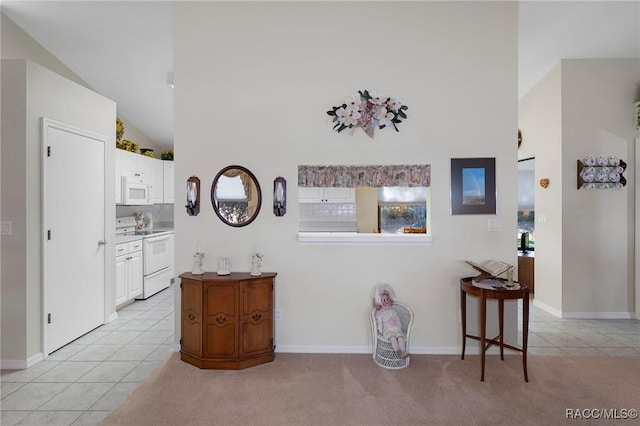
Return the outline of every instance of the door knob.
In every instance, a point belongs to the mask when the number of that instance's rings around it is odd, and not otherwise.
[[[98,243],[99,246],[103,246],[107,244],[107,241],[105,240],[99,240]]]

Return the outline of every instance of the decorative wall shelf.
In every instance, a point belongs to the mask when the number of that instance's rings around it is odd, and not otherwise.
[[[622,189],[626,184],[626,180],[623,174],[626,169],[627,163],[612,155],[607,157],[603,156],[596,157],[588,156],[581,160],[577,160],[577,189]]]

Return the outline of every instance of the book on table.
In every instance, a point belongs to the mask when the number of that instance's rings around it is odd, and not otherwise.
[[[481,281],[487,279],[494,279],[505,272],[514,267],[506,262],[491,260],[481,263],[476,262],[467,260],[465,262],[481,273],[474,279],[477,281]]]

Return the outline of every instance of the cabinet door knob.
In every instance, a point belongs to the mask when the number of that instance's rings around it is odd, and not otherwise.
[[[223,316],[220,316],[216,317],[216,322],[219,324],[224,324],[226,320],[227,319]]]
[[[191,313],[188,314],[188,318],[191,322],[192,321],[195,319],[195,316]]]
[[[252,319],[255,321],[257,321],[261,320],[262,316],[261,313],[256,313],[252,315]]]

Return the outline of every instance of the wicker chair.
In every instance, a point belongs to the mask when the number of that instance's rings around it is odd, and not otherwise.
[[[405,358],[400,358],[393,349],[390,342],[378,334],[375,316],[376,309],[372,307],[370,318],[373,344],[372,353],[373,359],[375,363],[384,368],[391,369],[399,369],[408,367],[410,362],[410,356]],[[413,321],[413,312],[405,305],[396,302],[392,306],[400,318],[402,324],[402,328],[406,335],[406,351],[409,352],[410,345],[410,338]]]

